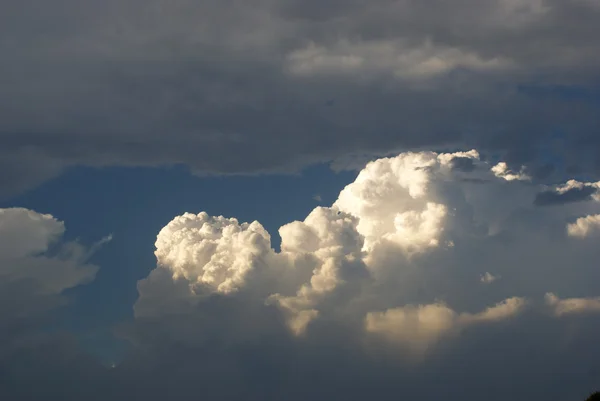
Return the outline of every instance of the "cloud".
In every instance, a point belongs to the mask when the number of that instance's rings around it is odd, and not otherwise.
[[[552,189],[541,192],[537,194],[534,203],[539,206],[548,206],[558,204],[573,202],[578,202],[592,200],[599,200],[598,191],[600,187],[600,183],[585,183],[574,180],[569,180],[567,183]]]
[[[401,397],[434,400],[445,397],[467,400],[480,399],[483,392],[495,400],[549,399],[554,401],[582,398],[597,384],[599,319],[597,290],[589,284],[599,281],[596,246],[590,241],[573,240],[564,228],[574,219],[600,213],[600,202],[563,203],[551,208],[537,207],[532,200],[546,186],[506,179],[491,169],[497,162],[482,160],[479,151],[442,153],[408,152],[370,162],[340,194],[330,207],[318,206],[301,221],[294,221],[280,227],[281,251],[272,249],[269,233],[257,222],[241,222],[234,218],[187,213],[176,217],[158,233],[155,254],[158,262],[148,276],[138,282],[139,297],[134,306],[135,318],[118,328],[118,335],[131,343],[129,353],[118,366],[96,372],[68,345],[74,362],[70,367],[40,346],[26,346],[11,360],[0,358],[0,368],[24,382],[24,371],[10,364],[19,360],[67,378],[70,370],[92,373],[83,389],[74,384],[41,381],[37,386],[19,385],[18,399],[37,399],[54,396],[64,399],[126,399],[133,395],[152,401],[167,398],[180,401],[203,397],[216,400],[302,400],[343,399],[356,401],[374,397],[386,401]],[[60,225],[44,222],[47,232],[33,249],[44,249],[44,238],[61,235]],[[453,159],[469,157],[475,169],[456,169]],[[493,285],[481,285],[481,278],[500,277]],[[551,376],[563,379],[554,383],[546,379]],[[565,299],[549,294],[566,294]],[[43,222],[55,220],[37,216]]]
[[[187,214],[175,219],[159,233],[156,244],[157,248],[156,253],[158,263],[170,269],[175,280],[181,277],[191,282],[193,292],[196,288],[201,292],[205,287],[210,291],[226,294],[239,290],[245,283],[247,277],[259,262],[259,257],[270,249],[270,236],[262,226],[257,222],[249,224],[239,224],[236,219],[226,219],[221,216],[212,218],[205,213],[201,213],[197,215]]]
[[[383,312],[369,312],[365,319],[366,331],[384,335],[390,341],[408,345],[413,353],[423,353],[443,336],[447,334],[456,334],[461,330],[475,324],[499,321],[509,318],[519,313],[527,303],[524,299],[515,297],[506,300],[481,312],[475,314],[465,313],[460,314],[440,303],[436,304],[413,306],[406,306],[387,310]]]
[[[452,168],[456,170],[460,170],[466,172],[470,172],[474,170],[475,169],[475,165],[473,159],[468,157],[458,156],[453,158],[451,162],[452,166]]]
[[[495,281],[499,279],[500,277],[492,275],[491,273],[487,272],[485,274],[481,276],[480,281],[485,284],[490,284]]]
[[[327,48],[310,43],[307,47],[293,51],[287,55],[287,68],[292,74],[305,76],[346,74],[360,77],[383,74],[394,78],[411,80],[430,79],[461,68],[477,71],[489,71],[511,69],[511,61],[500,58],[485,59],[475,53],[469,53],[457,48],[438,46],[433,45],[430,41],[425,41],[420,47],[414,47],[402,40],[388,40],[360,42],[351,42],[347,40],[343,40]]]
[[[510,170],[505,162],[501,162],[496,165],[492,167],[492,172],[498,177],[500,177],[508,181],[512,181],[516,180],[521,181],[526,181],[532,179],[525,173],[523,167],[520,172],[514,172]]]
[[[17,208],[0,209],[0,258],[1,262],[0,275],[4,283],[12,282],[29,281],[40,286],[39,291],[46,294],[58,294],[67,289],[92,280],[97,272],[97,267],[85,263],[88,255],[84,247],[75,242],[59,243],[65,229],[64,224],[48,214],[40,214],[27,209]]]
[[[557,316],[560,316],[572,314],[593,313],[600,313],[600,297],[578,298],[561,299],[552,293],[548,293],[545,297],[546,303],[553,309],[553,313]]]
[[[188,213],[177,217],[161,230],[157,237],[155,254],[157,258],[158,266],[147,278],[137,283],[140,296],[134,307],[136,317],[159,316],[193,308],[197,303],[214,295],[242,292],[250,287],[249,291],[256,290],[248,285],[278,272],[269,272],[269,259],[276,255],[270,246],[270,236],[260,223],[239,223],[236,218],[214,217],[204,212],[197,214]]]
[[[385,158],[369,163],[359,174],[355,181],[344,189],[333,206],[358,217],[359,221],[357,230],[365,239],[365,249],[369,250],[376,246],[379,241],[386,240],[416,251],[429,247],[437,246],[443,227],[443,221],[447,213],[446,205],[435,201],[435,196],[429,197],[428,189],[432,175],[431,170],[445,168],[445,163],[439,161],[435,153],[406,153],[394,158]]]
[[[352,183],[345,187],[331,207],[317,207],[305,219],[284,225],[278,230],[282,240],[280,253],[272,249],[269,235],[258,222],[241,223],[232,218],[187,214],[177,217],[160,232],[156,243],[158,266],[139,286],[140,296],[135,306],[137,317],[168,315],[196,310],[213,295],[239,300],[253,314],[264,308],[277,309],[291,334],[304,337],[329,325],[347,324],[359,332],[364,329],[370,332],[390,331],[402,338],[423,337],[423,344],[435,343],[446,332],[455,332],[474,325],[483,325],[509,317],[521,310],[527,297],[538,298],[553,288],[562,289],[578,281],[577,275],[592,270],[593,259],[586,259],[591,249],[582,252],[579,267],[572,272],[548,276],[545,269],[563,270],[573,251],[564,234],[565,223],[577,209],[537,209],[532,201],[539,191],[538,184],[520,185],[517,179],[507,178],[510,171],[481,160],[478,151],[456,153],[408,152],[368,163]],[[486,293],[477,290],[477,277],[485,284],[504,278]],[[469,161],[473,168],[456,168],[456,158]],[[417,321],[412,330],[397,321]],[[535,234],[543,221],[546,235]],[[476,184],[469,180],[481,180],[487,184]],[[563,246],[552,245],[554,241],[562,241]]]
[[[414,307],[410,306],[399,308],[390,309],[384,312],[371,312],[366,317],[366,330],[370,332],[384,334],[392,341],[405,342],[418,352],[423,351],[430,343],[435,341],[446,332],[452,330],[456,324],[457,314],[453,310],[441,304],[433,304]]]
[[[357,219],[351,215],[343,214],[332,209],[319,207],[315,209],[303,222],[294,222],[280,228],[282,254],[290,258],[297,267],[297,259],[304,261],[310,254],[312,275],[309,282],[302,284],[294,296],[283,296],[277,293],[270,296],[269,302],[275,302],[291,315],[289,326],[295,334],[303,334],[306,330],[308,324],[319,315],[319,311],[316,307],[322,299],[333,292],[348,281],[356,280],[361,277],[365,267],[361,260],[361,251],[363,240],[356,228]]]
[[[70,289],[91,282],[95,277],[99,267],[89,263],[89,257],[106,239],[88,249],[77,242],[63,241],[65,230],[64,223],[49,215],[22,208],[0,209],[0,370],[6,356],[29,346],[34,342],[47,335],[44,329],[51,321],[51,311],[67,303],[65,292]]]
[[[575,223],[568,224],[567,231],[570,236],[583,238],[593,234],[597,232],[600,228],[600,215],[590,215],[584,217],[578,218]]]
[[[276,1],[256,0],[252,4],[155,0],[149,8],[139,0],[109,1],[106,6],[69,0],[61,0],[52,5],[11,2],[0,19],[1,51],[6,64],[1,78],[4,89],[0,98],[1,166],[12,174],[0,177],[3,197],[28,189],[74,165],[147,166],[185,164],[196,174],[249,174],[297,170],[308,164],[344,160],[385,155],[395,151],[476,147],[485,153],[500,154],[507,163],[537,168],[549,153],[556,154],[566,167],[587,169],[597,175],[598,143],[593,133],[598,123],[597,82],[600,63],[597,20],[600,10],[592,1],[545,0],[527,1],[461,0],[450,5],[437,0],[424,4],[378,0],[369,3],[329,1],[324,5],[307,5],[295,0]],[[556,141],[556,131],[565,132],[564,138]]]

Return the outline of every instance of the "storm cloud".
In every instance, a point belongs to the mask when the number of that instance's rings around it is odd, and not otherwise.
[[[483,153],[499,154],[513,168],[526,164],[535,170],[545,166],[548,152],[558,155],[567,169],[598,173],[598,92],[600,8],[591,0],[407,1],[378,0],[367,2],[329,0],[309,3],[292,0],[219,1],[111,0],[103,2],[12,0],[4,3],[0,23],[2,66],[0,74],[0,164],[7,173],[0,175],[4,196],[28,189],[74,165],[152,166],[184,163],[196,174],[249,174],[294,171],[313,163],[390,154],[400,150],[476,147]]]

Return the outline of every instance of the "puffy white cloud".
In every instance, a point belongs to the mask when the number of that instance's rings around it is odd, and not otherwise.
[[[571,276],[547,275],[545,269],[561,269],[574,245],[564,242],[564,250],[552,243],[563,234],[565,221],[578,211],[565,204],[562,209],[537,208],[534,199],[540,188],[535,184],[521,185],[503,161],[492,168],[473,150],[455,153],[408,152],[368,163],[352,183],[345,187],[331,207],[317,207],[302,221],[296,221],[280,227],[281,252],[271,249],[270,236],[258,222],[242,223],[233,218],[188,214],[177,217],[159,233],[156,244],[157,269],[139,283],[140,297],[135,308],[137,317],[167,315],[198,307],[212,294],[243,300],[241,304],[279,308],[294,335],[308,334],[316,321],[356,325],[364,320],[368,332],[387,332],[419,350],[436,342],[447,333],[461,331],[468,326],[482,325],[513,316],[523,309],[525,301],[516,295],[539,297],[540,291],[560,290],[577,279],[575,269]],[[508,297],[506,302],[479,312],[454,312],[479,310]],[[542,219],[547,226],[544,234],[535,234]],[[482,283],[489,284],[503,278],[496,286],[477,286],[477,276]],[[581,272],[591,269],[591,261],[578,265]]]
[[[211,291],[227,294],[238,290],[245,285],[247,278],[261,262],[261,257],[270,250],[270,236],[259,222],[239,224],[235,218],[213,217],[203,212],[197,215],[187,213],[174,219],[158,234],[155,253],[159,265],[169,269],[173,275],[173,279],[184,278],[190,282],[193,290],[201,291],[207,288]]]
[[[499,400],[576,399],[597,383],[599,319],[598,294],[592,284],[600,280],[595,243],[570,239],[564,227],[575,218],[600,214],[600,202],[555,202],[553,207],[538,207],[535,196],[549,187],[498,177],[476,151],[441,154],[431,152],[407,153],[369,163],[330,207],[317,207],[302,221],[295,221],[280,227],[281,251],[272,250],[268,233],[258,222],[244,223],[236,219],[189,213],[175,218],[159,233],[156,243],[157,267],[138,284],[139,298],[135,305],[135,319],[119,332],[132,343],[131,355],[97,382],[90,384],[91,399],[120,399],[131,394],[149,400],[187,400],[198,396],[198,377],[202,377],[202,396],[215,400],[344,399],[356,401],[376,396],[385,401],[406,397],[433,400],[445,398],[475,400],[485,393]],[[46,230],[35,244],[21,248],[53,257],[52,237],[56,243],[64,229],[59,221],[33,213],[31,236],[38,224]],[[40,385],[44,400],[50,394],[72,394],[71,399],[82,398],[76,387],[60,383],[60,390],[48,391],[53,385]],[[18,357],[5,363],[0,357],[0,370],[11,372]],[[563,378],[559,383],[547,383],[550,376]],[[569,294],[575,298],[561,299],[551,294]],[[7,399],[29,399],[8,393]]]
[[[309,258],[312,263],[308,266],[312,271],[310,281],[301,285],[296,294],[292,296],[272,295],[268,301],[277,303],[291,314],[290,326],[296,334],[304,333],[308,324],[320,314],[316,306],[324,297],[350,281],[356,280],[361,277],[361,272],[364,267],[361,262],[361,252],[363,240],[356,227],[358,219],[345,213],[341,213],[331,208],[319,207],[312,211],[304,222],[294,222],[280,228],[282,254],[291,259],[293,266],[297,266]]]
[[[447,212],[446,206],[438,201],[435,189],[430,183],[433,178],[434,171],[441,166],[436,153],[405,153],[393,158],[380,159],[370,163],[359,173],[355,181],[343,189],[333,207],[356,216],[358,220],[357,230],[365,239],[364,250],[369,251],[381,241],[391,241],[411,251],[417,252],[438,245],[440,236],[443,230],[443,222]]]
[[[567,231],[570,236],[583,238],[593,234],[600,231],[600,214],[596,215],[591,215],[579,218],[573,223],[567,225]]]
[[[480,160],[480,155],[478,151],[474,149],[472,149],[468,151],[462,151],[451,153],[442,153],[437,155],[439,162],[443,165],[449,166],[447,165],[453,166],[453,162],[457,159],[465,160],[469,160],[474,163]]]
[[[157,379],[149,399],[166,387],[174,399],[194,382],[189,372],[203,371],[211,398],[244,399],[246,390],[260,399],[314,399],[326,394],[328,398],[366,399],[377,389],[394,388],[380,397],[391,401],[412,385],[422,400],[440,399],[450,393],[457,399],[476,399],[463,391],[479,385],[475,395],[494,387],[499,399],[539,399],[532,388],[545,388],[550,372],[559,372],[575,384],[564,389],[565,400],[584,384],[593,383],[587,371],[597,365],[587,356],[598,355],[593,346],[600,331],[595,313],[573,313],[597,310],[598,294],[590,284],[600,279],[594,243],[570,239],[564,227],[578,217],[600,215],[600,202],[555,202],[552,207],[541,207],[535,201],[539,193],[569,185],[541,186],[532,180],[507,179],[508,166],[501,175],[491,169],[498,163],[481,158],[477,151],[449,153],[408,152],[368,163],[329,207],[318,206],[304,219],[280,227],[281,251],[272,250],[268,234],[259,223],[245,223],[229,218],[190,214],[177,217],[160,232],[156,244],[157,267],[138,284],[139,298],[135,305],[135,321],[126,337],[132,339],[135,358],[124,365],[141,386],[146,377],[169,378],[168,385]],[[513,382],[523,393],[513,398],[499,382]],[[448,381],[431,390],[425,384],[438,379],[443,371]],[[543,298],[549,292],[580,297],[572,299]],[[571,375],[563,362],[566,358],[581,369]],[[229,393],[229,383],[235,383],[244,396]],[[555,387],[545,393],[554,401],[560,401]],[[318,386],[311,385],[314,375],[325,378]],[[568,327],[564,324],[565,311],[572,311]],[[122,375],[126,368],[116,367],[114,375]]]
[[[515,172],[510,170],[506,162],[500,162],[490,169],[497,177],[501,177],[507,181],[512,181],[516,180],[521,181],[527,181],[532,179],[525,173],[523,167],[519,172]]]

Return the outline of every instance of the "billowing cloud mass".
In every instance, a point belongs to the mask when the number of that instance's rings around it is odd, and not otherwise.
[[[2,196],[29,188],[73,165],[159,165],[183,163],[199,174],[251,173],[294,170],[311,163],[388,154],[394,150],[476,147],[482,152],[501,156],[515,172],[503,174],[509,179],[518,177],[521,164],[542,176],[550,173],[546,166],[549,154],[555,154],[568,172],[584,169],[598,177],[598,81],[600,68],[600,10],[595,0],[493,0],[421,1],[377,0],[367,2],[330,0],[308,3],[300,0],[204,1],[180,0],[109,0],[104,2],[8,0],[0,17],[0,53],[3,57],[0,102],[0,163]]]
[[[600,209],[600,202],[590,196],[579,203],[557,202],[554,208],[539,208],[536,199],[544,187],[499,173],[498,165],[482,161],[477,151],[444,154],[432,152],[410,152],[370,162],[342,192],[331,207],[317,207],[304,219],[280,227],[281,251],[272,250],[269,235],[258,222],[240,223],[232,218],[187,214],[177,217],[160,232],[157,242],[158,267],[140,283],[135,328],[129,335],[142,345],[155,344],[148,331],[160,331],[162,340],[171,339],[193,349],[221,343],[226,353],[236,359],[234,349],[249,347],[255,358],[290,357],[304,375],[317,364],[341,361],[347,357],[365,366],[345,366],[340,373],[346,379],[372,368],[387,378],[382,366],[394,366],[400,385],[409,388],[407,368],[424,380],[434,380],[433,372],[461,361],[466,377],[475,372],[478,358],[501,358],[485,346],[515,349],[502,354],[515,364],[523,363],[524,353],[545,355],[534,368],[550,375],[544,364],[583,350],[574,346],[572,340],[588,344],[588,336],[600,334],[600,313],[597,290],[586,283],[600,278],[593,245],[572,235],[572,221]],[[528,377],[536,381],[537,373],[518,370],[524,378],[516,379],[504,363],[482,380],[489,387],[501,377],[521,389],[512,399],[527,399],[526,394],[550,394],[550,399],[561,400],[577,394],[574,387],[553,395],[540,387],[530,392],[526,389]],[[444,383],[424,399],[436,399],[447,390],[458,395],[455,384]],[[597,376],[597,364],[591,363],[578,383],[591,383]],[[571,340],[565,342],[564,317],[575,317],[569,322]],[[360,382],[391,386],[385,379],[364,378]],[[298,391],[265,383],[276,394]],[[348,399],[361,399],[360,392],[339,390]],[[464,399],[477,399],[476,391],[463,390]],[[379,399],[393,399],[388,390],[378,390]],[[321,346],[330,350],[327,356],[314,354]],[[333,384],[322,383],[319,387],[327,393]],[[260,338],[270,338],[271,345],[261,345]],[[506,389],[499,391],[498,400],[507,395]],[[456,386],[472,385],[466,378]]]
[[[175,219],[159,233],[156,244],[157,249],[155,253],[159,264],[165,266],[173,271],[173,279],[182,277],[191,282],[192,286],[207,287],[216,292],[226,294],[236,291],[244,284],[248,275],[254,268],[259,256],[266,253],[270,248],[270,236],[258,222],[250,224],[245,223],[240,225],[236,219],[226,219],[222,217],[210,217],[205,212],[198,215],[187,214]]]
[[[128,399],[132,394],[148,400],[192,400],[200,396],[216,400],[345,400],[450,399],[478,400],[484,392],[493,400],[582,399],[598,382],[600,353],[595,345],[600,334],[600,300],[596,284],[600,279],[595,242],[571,232],[573,223],[600,214],[600,202],[594,197],[539,208],[537,196],[548,188],[529,180],[510,179],[475,150],[455,153],[409,152],[371,162],[344,188],[330,207],[318,206],[302,221],[295,221],[280,227],[281,249],[272,248],[270,235],[259,222],[241,222],[234,218],[188,213],[176,217],[159,232],[156,242],[157,267],[139,283],[134,321],[119,328],[119,335],[131,342],[130,352],[117,367],[99,372],[87,392],[66,385],[64,399]],[[22,211],[39,233],[18,254],[46,249],[47,240],[62,233],[63,227],[50,217]]]
[[[504,170],[481,160],[478,151],[448,154],[431,152],[407,153],[370,162],[358,175],[354,182],[346,186],[331,207],[317,207],[303,222],[295,221],[280,228],[281,252],[271,249],[269,235],[258,222],[240,224],[237,219],[188,214],[175,218],[158,236],[156,253],[159,266],[148,280],[160,274],[163,281],[185,283],[179,295],[194,303],[211,293],[235,296],[238,291],[257,302],[279,307],[295,335],[305,334],[314,320],[350,320],[361,324],[367,333],[389,331],[387,338],[409,338],[426,343],[447,331],[507,318],[523,310],[526,300],[520,297],[537,292],[540,303],[544,295],[539,278],[528,284],[526,277],[547,274],[543,269],[565,269],[566,256],[554,255],[550,245],[559,237],[566,247],[574,233],[573,223],[583,231],[586,225],[580,221],[569,223],[575,210],[548,211],[536,208],[539,191],[538,186],[521,183]],[[538,236],[539,242],[525,238],[539,228],[532,223],[541,218],[550,219],[546,223],[554,232]],[[478,282],[492,283],[500,277],[504,279],[486,296],[475,296]],[[148,300],[153,299],[151,290],[143,281],[137,307],[149,308]],[[571,181],[556,190],[563,194],[571,187],[593,185]],[[577,267],[582,273],[594,264],[590,260]],[[157,297],[156,313],[169,302]],[[600,203],[589,197],[590,208],[600,210]],[[544,283],[551,287],[560,283],[557,277]],[[464,167],[469,159],[469,168],[456,168],[458,159]],[[499,214],[498,207],[502,202],[506,210]],[[461,310],[486,310],[482,312],[465,312]]]

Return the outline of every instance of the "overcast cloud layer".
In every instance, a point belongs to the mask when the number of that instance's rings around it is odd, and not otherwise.
[[[74,1],[6,0],[0,16],[0,142],[0,186],[4,195],[19,192],[54,176],[68,165],[149,165],[185,163],[198,173],[254,173],[262,171],[290,171],[312,162],[337,160],[337,169],[348,165],[348,155],[372,155],[417,148],[477,147],[481,152],[500,152],[509,163],[530,163],[539,176],[552,173],[546,159],[549,152],[557,153],[571,172],[585,171],[597,175],[600,162],[598,83],[600,67],[600,7],[595,0],[492,0],[425,1],[408,0],[340,1],[259,0],[247,1],[136,0]]]
[[[541,399],[558,401],[581,400],[599,383],[600,294],[597,243],[600,236],[600,201],[597,197],[538,205],[539,193],[567,194],[569,188],[596,187],[599,183],[574,181],[552,187],[536,185],[527,175],[481,160],[477,150],[452,154],[406,153],[369,163],[330,207],[317,207],[304,219],[280,227],[281,251],[272,250],[269,233],[257,222],[246,223],[227,217],[192,212],[176,217],[157,234],[156,246],[157,267],[138,284],[139,297],[134,306],[135,320],[116,331],[132,345],[126,359],[113,368],[102,367],[79,352],[69,336],[50,336],[35,329],[37,309],[19,311],[20,321],[30,324],[19,333],[27,342],[6,343],[0,359],[4,380],[0,393],[5,399],[124,400],[128,399],[163,400],[396,400],[400,399],[521,400]],[[86,252],[78,251],[51,258],[48,246],[62,235],[65,226],[51,217],[22,209],[5,209],[0,212],[0,284],[8,289],[28,280],[40,290],[15,293],[2,291],[4,304],[14,304],[18,297],[36,300],[60,294],[67,288],[87,282],[96,272],[84,259],[106,239]],[[0,315],[2,326],[14,321],[13,314]],[[81,246],[64,244],[62,248],[80,250]],[[29,238],[17,243],[14,238]]]

